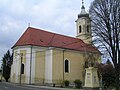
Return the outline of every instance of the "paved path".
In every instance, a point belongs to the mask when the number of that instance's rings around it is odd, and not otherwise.
[[[81,89],[77,89],[63,88],[52,87],[46,86],[42,86],[28,85],[20,85],[14,84],[7,82],[9,83],[4,82],[0,82],[0,90],[23,90],[21,89],[26,90],[83,90]]]

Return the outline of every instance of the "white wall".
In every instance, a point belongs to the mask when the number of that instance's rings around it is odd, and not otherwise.
[[[26,80],[25,78],[25,83],[30,83],[30,63],[31,51],[31,47],[29,46],[25,46],[27,47],[18,47],[13,50],[15,54],[16,50],[18,54],[19,54],[21,50],[26,50],[26,56],[23,57],[26,57],[26,63],[24,64],[25,66],[25,74]],[[10,73],[15,73],[16,78],[15,79],[15,83],[19,83],[20,69],[20,56],[18,55],[16,56],[14,56],[13,61],[12,69],[14,69],[10,71],[13,71]],[[31,72],[31,82],[34,82],[34,77],[35,71],[34,68],[35,70],[34,65],[35,67],[34,63],[35,65],[35,60],[32,58]],[[33,52],[32,56],[36,55],[34,53]]]
[[[40,47],[32,46],[32,49],[31,46],[20,46],[22,47],[17,47],[13,49],[14,53],[17,51],[17,53],[20,53],[21,50],[26,50],[26,56],[23,57],[26,57],[26,63],[24,64],[25,66],[25,74],[26,80],[25,78],[25,83],[29,83],[28,84],[36,82],[35,81],[35,60],[36,62],[35,58],[36,56],[35,55],[36,51],[43,51],[47,49],[45,48]],[[16,79],[15,78],[15,83],[19,83],[19,79],[21,79],[17,76],[20,76],[20,56],[18,55],[16,56],[14,56],[13,61],[13,63],[11,73],[11,78],[14,72],[15,73]],[[30,59],[31,61],[31,73],[30,70]],[[31,58],[31,48],[32,50],[32,61]],[[30,73],[31,75],[31,82],[30,81]]]

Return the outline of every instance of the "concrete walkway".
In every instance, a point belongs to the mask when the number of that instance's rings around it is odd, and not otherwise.
[[[38,88],[42,88],[55,90],[57,89],[58,90],[84,90],[82,89],[70,88],[66,88],[62,87],[64,88],[56,87],[49,86],[37,85],[30,85],[22,84],[22,85],[8,82],[0,82],[3,83],[14,85],[26,87]]]
[[[27,86],[31,87],[42,88],[52,89],[55,90],[53,89],[64,90],[84,90],[82,89],[70,88],[62,88],[58,87],[46,86],[42,86],[30,85],[24,85]]]

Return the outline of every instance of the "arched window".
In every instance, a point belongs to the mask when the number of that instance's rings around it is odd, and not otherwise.
[[[24,74],[24,64],[22,62],[21,67],[21,74]]]
[[[89,33],[89,25],[87,25],[87,33]]]
[[[79,27],[79,32],[80,34],[82,30],[81,29],[81,24]]]
[[[65,71],[66,73],[69,72],[69,61],[67,60],[65,60]]]

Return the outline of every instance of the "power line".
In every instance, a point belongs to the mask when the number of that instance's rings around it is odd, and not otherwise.
[[[37,52],[32,52],[32,54],[37,54],[37,53],[44,53],[44,55],[43,54],[39,54],[39,56],[36,57],[36,56],[32,56],[32,58],[40,58],[40,57],[45,57],[45,52],[49,50],[44,50],[44,51],[37,51]],[[30,59],[30,57],[27,57],[27,54],[30,54],[30,53],[25,53],[25,54],[23,54],[23,62],[25,58],[26,60]],[[62,54],[63,52],[62,50],[58,52],[54,53],[52,55],[55,56],[55,55]],[[20,58],[17,58],[16,56],[14,56],[14,59],[16,57],[15,61],[12,62],[16,62],[16,61],[19,61]],[[86,52],[86,51],[82,52],[84,55],[85,53],[87,54],[92,52]],[[47,54],[47,56],[50,56],[51,54]],[[64,50],[64,52],[68,50]],[[50,49],[49,49],[50,50]],[[52,49],[51,50],[52,50]],[[95,54],[95,53],[94,54]],[[97,53],[96,53],[97,54]]]
[[[88,46],[86,46],[86,45],[75,48],[71,49],[67,48],[62,48],[62,47],[73,44],[80,42],[82,42],[80,40],[78,41],[72,42],[61,46],[59,47],[53,47],[55,46],[52,47],[51,45],[52,49],[54,48],[58,49],[56,48],[60,49],[69,50],[80,51],[85,52],[82,50],[77,50],[75,49],[84,48],[88,48]],[[50,50],[49,47],[47,49],[40,51],[32,52],[33,55],[33,53],[42,52]],[[31,54],[31,53],[25,53],[27,54]],[[92,49],[94,47],[92,46],[91,46]],[[63,41],[63,43],[64,43],[64,42]],[[87,51],[87,50],[86,49],[86,51]],[[89,52],[89,51],[88,50],[88,52]],[[89,47],[89,48],[90,48],[90,47]]]

